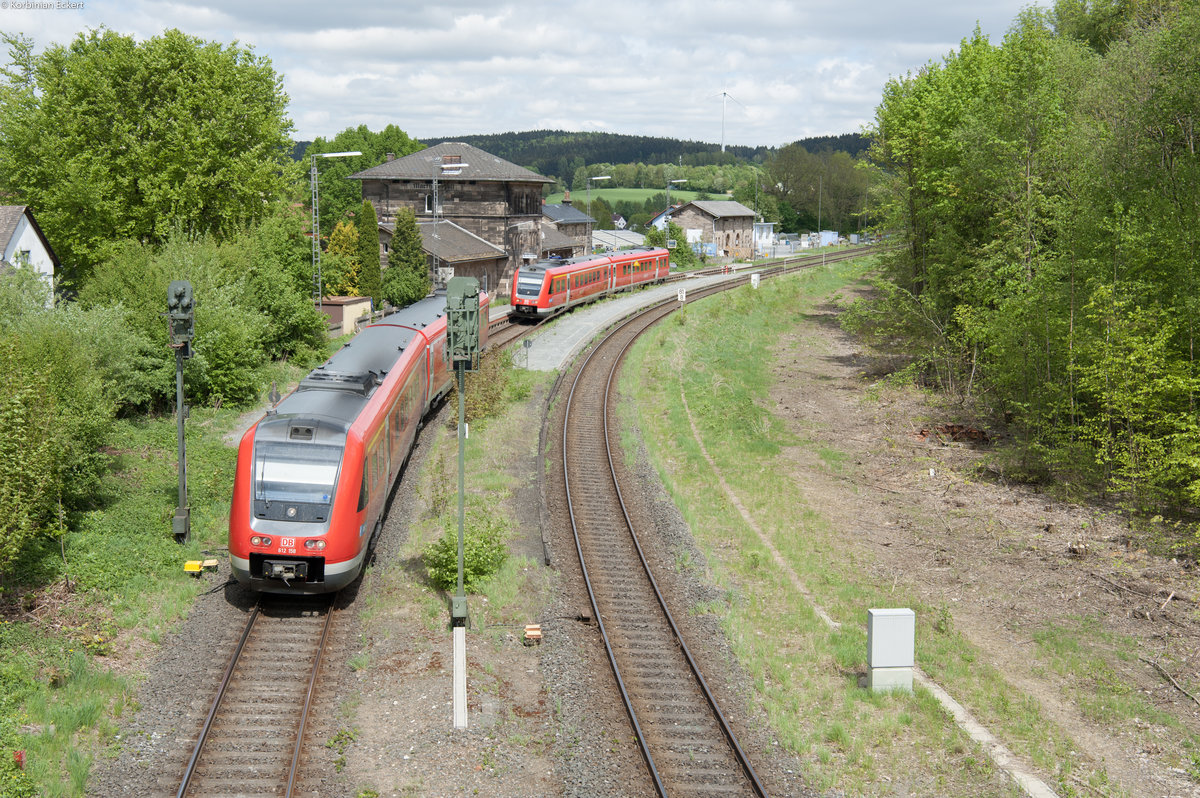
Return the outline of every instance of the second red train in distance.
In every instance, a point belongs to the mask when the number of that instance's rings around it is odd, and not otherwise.
[[[519,318],[545,318],[579,304],[640,285],[665,282],[669,274],[669,251],[661,248],[643,247],[606,254],[543,260],[519,268],[512,282],[510,317]]]

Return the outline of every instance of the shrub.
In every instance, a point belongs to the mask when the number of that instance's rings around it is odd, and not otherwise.
[[[505,541],[508,532],[504,519],[486,512],[483,508],[468,506],[465,514],[464,529],[464,589],[470,593],[481,583],[499,570],[507,556]],[[423,557],[429,577],[435,586],[444,590],[454,590],[457,585],[457,559],[458,523],[456,507],[441,515],[443,535],[424,550]]]
[[[186,390],[214,404],[243,405],[257,399],[259,380],[258,369],[266,362],[261,342],[267,331],[268,323],[265,317],[255,311],[247,310],[227,304],[210,304],[197,309],[196,338],[194,342],[196,355],[188,365]]]

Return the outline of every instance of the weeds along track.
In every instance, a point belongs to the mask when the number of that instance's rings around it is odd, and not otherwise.
[[[640,333],[678,306],[673,300],[656,306],[623,322],[597,345],[577,373],[566,404],[562,442],[564,490],[584,579],[618,686],[650,774],[660,796],[765,795],[764,789],[733,735],[680,635],[643,555],[617,483],[609,445],[608,412],[613,376],[626,350]],[[697,298],[716,291],[696,291]]]
[[[179,786],[177,796],[291,796],[300,763],[305,726],[320,671],[322,656],[335,615],[333,605],[336,594],[311,596],[276,596],[264,594],[251,612],[244,631],[232,655]]]

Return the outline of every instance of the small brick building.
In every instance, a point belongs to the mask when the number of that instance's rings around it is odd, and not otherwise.
[[[568,194],[562,204],[546,204],[542,206],[543,219],[543,227],[553,227],[562,237],[543,236],[543,256],[558,254],[565,257],[587,254],[592,232],[594,228],[595,220],[587,214],[573,206]],[[564,239],[570,242],[570,252],[563,253],[559,242]]]
[[[688,232],[688,240],[714,244],[716,256],[745,260],[753,259],[753,231],[755,216],[754,211],[733,200],[693,201],[675,208],[671,213],[672,222]]]
[[[515,269],[526,259],[537,259],[541,248],[542,187],[555,181],[464,143],[445,142],[399,159],[390,159],[379,165],[350,176],[361,181],[363,199],[373,202],[382,225],[394,225],[397,210],[404,206],[413,208],[419,222],[443,219],[503,251],[505,259],[498,287],[503,291]]]

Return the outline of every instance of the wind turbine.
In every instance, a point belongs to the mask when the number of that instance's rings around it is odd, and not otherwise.
[[[739,105],[746,107],[724,89],[718,94],[712,95],[712,97],[720,96],[722,99],[722,113],[721,136],[721,151],[725,153],[725,113],[727,100],[732,100]]]

